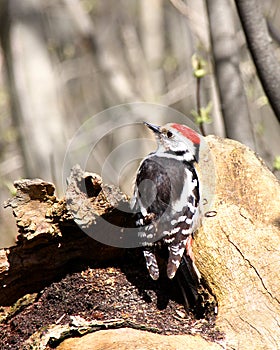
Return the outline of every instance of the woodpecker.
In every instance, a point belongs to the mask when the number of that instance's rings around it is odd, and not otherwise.
[[[136,215],[136,224],[139,230],[139,238],[143,247],[143,251],[148,271],[152,279],[157,280],[159,276],[159,269],[156,257],[156,248],[164,245],[168,247],[169,255],[167,265],[167,275],[170,279],[174,277],[183,257],[183,263],[188,264],[186,258],[191,262],[192,268],[191,275],[195,274],[197,279],[200,280],[200,275],[194,263],[194,257],[192,251],[192,243],[193,235],[200,223],[200,187],[198,175],[195,166],[199,160],[200,135],[190,128],[184,125],[173,123],[169,123],[161,127],[144,122],[146,126],[153,131],[157,141],[158,148],[142,160],[138,169],[135,182],[134,193],[131,205]]]

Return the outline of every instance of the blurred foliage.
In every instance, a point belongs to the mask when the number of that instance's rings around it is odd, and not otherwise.
[[[279,155],[275,157],[273,164],[273,169],[276,171],[280,171],[280,157]]]
[[[199,114],[197,111],[193,110],[192,109],[191,113],[194,117],[195,121],[195,123],[199,125],[202,124],[207,124],[212,122],[212,119],[210,114],[212,110],[213,104],[210,100],[206,107],[201,107],[199,110]]]

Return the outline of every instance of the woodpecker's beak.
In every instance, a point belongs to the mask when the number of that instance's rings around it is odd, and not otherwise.
[[[146,122],[144,122],[145,125],[153,131],[153,132],[157,134],[160,133],[160,127]]]

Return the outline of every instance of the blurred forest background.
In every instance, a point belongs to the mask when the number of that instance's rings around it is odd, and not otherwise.
[[[199,0],[104,0],[0,0],[0,34],[1,38],[0,69],[0,246],[8,246],[14,241],[16,227],[10,210],[4,210],[2,203],[14,194],[13,181],[22,178],[41,178],[55,183],[61,196],[61,168],[68,142],[82,123],[95,114],[115,105],[138,101],[157,103],[172,107],[189,116],[197,107],[197,79],[193,73],[192,59],[194,54],[202,58],[207,73],[200,81],[200,106],[206,108],[209,102],[212,106],[209,112],[212,121],[204,126],[207,133],[236,139],[250,146],[264,159],[268,167],[278,176],[277,159],[280,164],[280,127],[263,91],[247,46],[234,1],[226,0],[207,1]],[[263,6],[262,12],[268,23],[278,64],[280,60],[280,0],[260,1]],[[112,150],[118,143],[117,139],[106,146]]]

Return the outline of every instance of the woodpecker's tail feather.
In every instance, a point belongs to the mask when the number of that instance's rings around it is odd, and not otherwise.
[[[198,289],[200,282],[201,276],[194,262],[189,255],[185,252],[182,258],[177,274],[176,273],[178,283],[180,287],[183,297],[186,309],[192,309],[195,305],[198,300],[199,295],[198,294]]]

